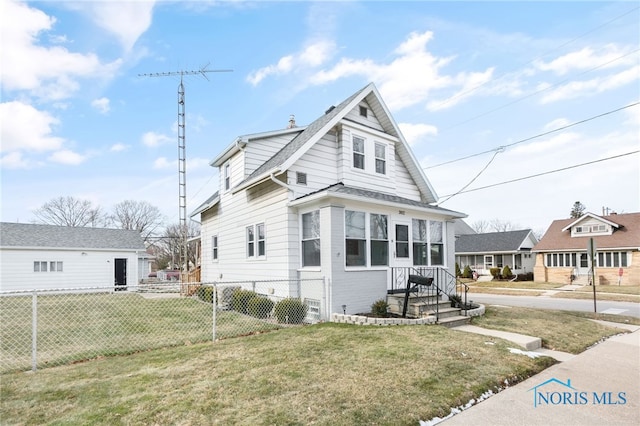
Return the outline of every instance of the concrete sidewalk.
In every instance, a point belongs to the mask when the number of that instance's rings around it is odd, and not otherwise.
[[[440,423],[445,426],[466,425],[560,425],[566,426],[579,425],[632,425],[636,426],[640,424],[640,332],[637,327],[631,326],[632,333],[615,336],[578,355],[569,358],[516,385],[501,392]]]

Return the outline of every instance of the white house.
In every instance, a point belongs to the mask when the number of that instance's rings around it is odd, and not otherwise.
[[[467,215],[435,206],[437,196],[374,85],[370,83],[305,127],[296,127],[292,119],[286,129],[238,137],[210,163],[220,172],[220,189],[193,212],[192,216],[200,215],[202,250],[202,282],[277,279],[289,280],[323,278],[329,289],[322,295],[302,287],[298,296],[313,300],[323,298],[328,305],[326,312],[368,313],[374,301],[385,298],[388,288],[406,284],[394,281],[394,277],[407,275],[391,273],[394,269],[420,267],[422,273],[436,277],[436,284],[451,286],[454,272],[454,221]]]
[[[143,241],[138,231],[115,229],[61,226],[2,222],[0,226],[0,291],[18,291],[36,289],[65,289],[91,287],[108,287],[112,286],[116,289],[134,289],[142,275],[148,271],[147,257]]]
[[[462,271],[467,266],[480,275],[490,275],[491,268],[499,268],[501,272],[505,266],[509,266],[513,274],[533,273],[535,258],[531,251],[538,241],[530,229],[521,230],[461,235],[456,238],[455,248],[456,254],[456,261]]]

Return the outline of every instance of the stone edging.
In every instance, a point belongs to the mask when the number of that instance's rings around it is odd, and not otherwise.
[[[331,322],[358,325],[388,326],[393,325],[427,325],[436,323],[436,316],[431,316],[417,319],[397,318],[377,318],[358,315],[352,315],[333,313],[331,316]],[[485,312],[485,306],[481,304],[478,308],[466,311],[466,316],[474,317],[483,315]]]

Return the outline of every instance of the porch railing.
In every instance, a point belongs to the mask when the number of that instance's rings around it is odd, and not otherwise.
[[[442,294],[447,295],[450,300],[454,300],[459,303],[460,308],[466,312],[469,308],[468,297],[468,285],[459,280],[446,269],[434,267],[429,267],[416,266],[412,267],[391,267],[391,279],[388,285],[388,293],[402,293],[406,292],[408,279],[410,275],[418,275],[427,278],[433,279],[431,286],[427,287],[427,291],[434,294],[438,297]]]

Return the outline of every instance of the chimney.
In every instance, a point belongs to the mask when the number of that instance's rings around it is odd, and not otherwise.
[[[287,128],[289,129],[297,127],[297,126],[295,122],[295,116],[292,114],[291,113],[289,120]]]

